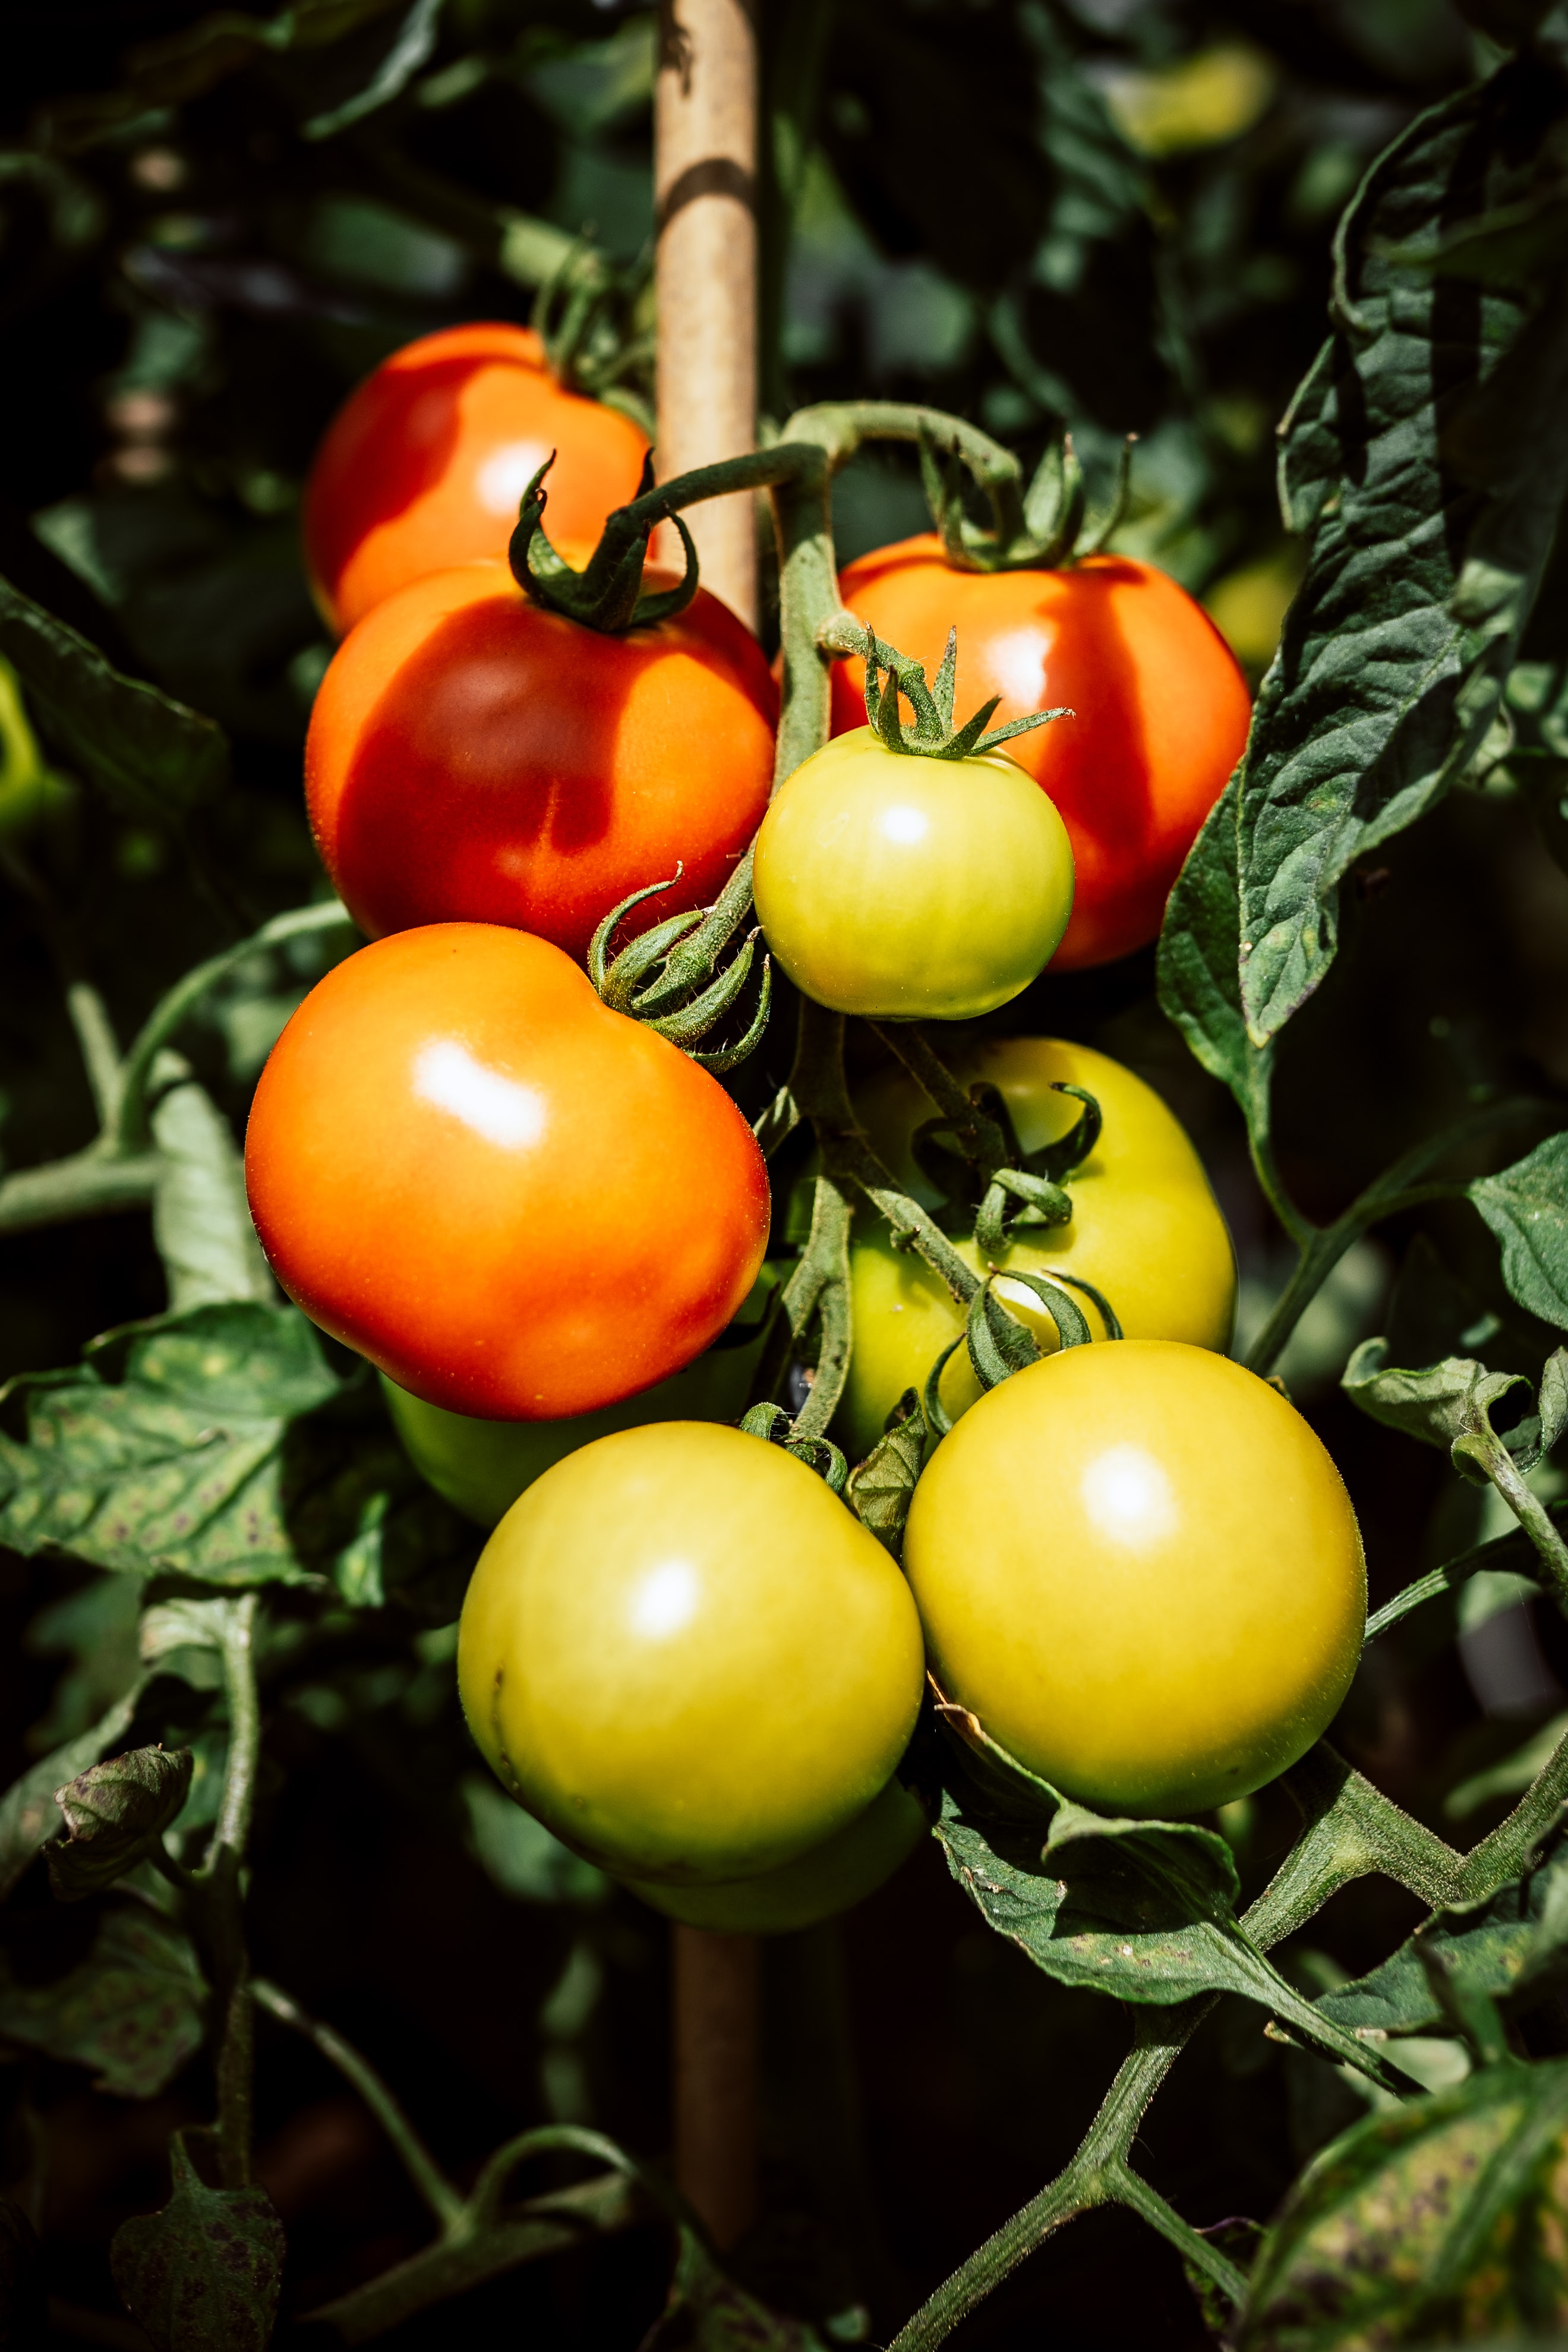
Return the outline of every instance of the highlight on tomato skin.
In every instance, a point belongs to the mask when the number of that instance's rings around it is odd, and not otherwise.
[[[531,602],[501,562],[467,564],[413,583],[367,614],[336,652],[315,700],[305,751],[308,817],[324,863],[356,921],[373,938],[427,922],[474,921],[515,925],[580,958],[601,918],[633,891],[667,877],[672,887],[645,908],[648,922],[711,902],[731,876],[765,811],[772,776],[778,694],[757,641],[722,602],[700,588],[687,610],[656,626],[603,635]]]
[[[470,559],[504,556],[527,483],[552,453],[549,528],[555,541],[591,548],[611,511],[636,497],[648,442],[625,415],[554,383],[538,334],[513,323],[478,321],[446,329],[411,342],[387,358],[355,389],[326,431],[307,484],[302,528],[310,588],[329,627],[340,635],[385,597],[427,573]]]
[[[256,1087],[245,1144],[247,1194],[261,1244],[284,1289],[321,1328],[363,1355],[415,1398],[484,1420],[549,1421],[592,1412],[637,1393],[689,1364],[730,1322],[752,1288],[765,1253],[770,1208],[766,1165],[744,1118],[720,1086],[676,1046],[602,1004],[585,973],[549,942],[501,927],[453,924],[410,929],[361,950],[319,982],[282,1033]]]
[[[957,629],[956,704],[963,710],[999,695],[996,724],[1055,705],[1074,714],[1014,740],[1007,748],[1054,802],[1071,837],[1076,875],[1073,911],[1051,969],[1063,971],[1100,965],[1147,944],[1158,935],[1167,897],[1186,854],[1245,747],[1251,698],[1236,659],[1207,613],[1171,578],[1153,565],[1124,555],[1095,555],[1063,569],[969,572],[948,566],[936,535],[926,533],[869,553],[845,567],[840,584],[843,604],[863,624],[932,670],[940,659],[950,626]],[[831,724],[835,737],[864,724],[862,662],[852,656],[833,664]]]

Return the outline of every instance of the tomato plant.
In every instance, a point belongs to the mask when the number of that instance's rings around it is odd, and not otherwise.
[[[1014,753],[1059,810],[1071,845],[1076,878],[1072,914],[1054,961],[1062,971],[1104,963],[1154,940],[1181,863],[1241,753],[1247,739],[1250,698],[1234,657],[1212,622],[1183,588],[1154,565],[1122,555],[1092,555],[1064,570],[955,571],[936,537],[925,535],[878,551],[846,567],[841,584],[844,604],[869,627],[927,665],[938,661],[950,626],[958,629],[958,694],[967,703],[995,695],[1004,721],[1051,705],[1067,705],[1072,715],[1024,738]],[[833,674],[834,733],[857,726],[863,667],[851,656]]]
[[[1059,1040],[1017,1037],[977,1043],[950,1058],[958,1079],[998,1087],[1025,1151],[1061,1142],[1084,1116],[1081,1100],[1056,1089],[1071,1085],[1091,1095],[1104,1123],[1092,1149],[1071,1171],[1071,1218],[1058,1224],[1017,1227],[998,1265],[1034,1273],[1058,1268],[1091,1283],[1106,1297],[1129,1339],[1174,1339],[1223,1351],[1230,1341],[1236,1295],[1235,1260],[1229,1235],[1196,1150],[1153,1088],[1110,1056]],[[944,1282],[912,1252],[895,1249],[883,1222],[861,1214],[850,1256],[855,1346],[841,1412],[848,1446],[868,1453],[904,1390],[923,1387],[937,1359],[961,1335],[963,1319]],[[912,1155],[912,1139],[932,1108],[916,1083],[901,1072],[868,1083],[857,1097],[856,1110],[879,1154],[908,1193],[936,1209],[942,1197]],[[1056,1329],[1038,1296],[1004,1277],[998,1293],[1048,1351],[1057,1346]],[[960,1349],[943,1370],[939,1397],[955,1418],[981,1394],[966,1353]],[[983,1257],[972,1234],[954,1236],[960,1258],[978,1274]],[[1099,1309],[1084,1300],[1095,1338],[1104,1336]]]
[[[418,338],[383,360],[352,393],[321,440],[306,488],[303,520],[306,561],[314,593],[330,627],[340,635],[388,596],[420,578],[471,559],[503,557],[527,483],[552,454],[556,526],[564,541],[592,545],[610,510],[635,497],[648,443],[631,417],[555,383],[538,335],[502,320],[467,323]]]
[[[841,1011],[887,1017],[962,1019],[990,1012],[1017,995],[1042,970],[1060,940],[1072,902],[1073,864],[1061,819],[1006,751],[988,751],[956,761],[900,757],[864,727],[837,740],[795,771],[768,809],[758,838],[754,876],[758,911],[769,948],[792,980],[814,999]]]
[[[494,1419],[547,1421],[613,1404],[688,1364],[730,1319],[755,1280],[766,1244],[769,1199],[764,1165],[742,1118],[716,1084],[667,1042],[606,1008],[560,950],[523,933],[477,925],[434,925],[372,944],[327,974],[289,1022],[257,1085],[246,1140],[246,1176],[252,1213],[274,1272],[314,1320],[429,1404]]]
[[[906,1585],[883,1550],[804,1464],[746,1433],[700,1423],[667,1423],[605,1437],[547,1471],[513,1507],[486,1548],[465,1602],[458,1645],[458,1683],[473,1735],[503,1783],[576,1848],[619,1871],[679,1885],[733,1880],[789,1863],[862,1814],[882,1790],[912,1731],[922,1685],[921,1634]]]
[[[674,915],[717,894],[746,846],[767,802],[773,756],[774,688],[757,644],[722,604],[701,590],[685,613],[653,628],[606,635],[531,602],[499,562],[443,572],[408,586],[371,612],[339,649],[314,704],[305,759],[310,822],[323,862],[357,921],[375,937],[420,924],[455,920],[513,924],[580,956],[602,917],[641,886],[669,877],[659,911]]]
[[[937,1681],[1017,1760],[1067,1794],[1113,1813],[1187,1815],[1248,1794],[1297,1761],[1336,1715],[1357,1664],[1365,1618],[1365,1570],[1357,1522],[1335,1465],[1308,1423],[1269,1385],[1216,1353],[1172,1341],[1130,1340],[1073,1349],[1017,1375],[979,1402],[938,1449],[914,1494],[904,1558]]]

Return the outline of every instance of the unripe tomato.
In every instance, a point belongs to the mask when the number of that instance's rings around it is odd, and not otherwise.
[[[888,1780],[914,1727],[924,1678],[920,1631],[908,1588],[888,1554],[804,1464],[740,1430],[676,1422],[608,1435],[549,1469],[507,1513],[483,1552],[462,1611],[457,1661],[460,1695],[475,1740],[508,1791],[576,1850],[619,1874],[695,1884],[752,1875],[790,1861],[861,1815]]]
[[[759,1306],[753,1338],[743,1338],[743,1318],[686,1368],[636,1396],[595,1412],[558,1421],[517,1423],[476,1419],[415,1398],[382,1375],[382,1391],[397,1433],[414,1468],[444,1499],[486,1528],[493,1528],[521,1493],[545,1470],[589,1443],[616,1431],[667,1420],[737,1422],[744,1412],[749,1383],[760,1354],[767,1326]],[[747,1306],[767,1295],[760,1283]]]
[[[1076,714],[1013,740],[1012,753],[1057,804],[1071,842],[1077,878],[1072,915],[1053,965],[1060,971],[1106,962],[1155,938],[1169,891],[1187,850],[1245,747],[1251,706],[1241,671],[1213,622],[1181,587],[1153,566],[1122,556],[1092,556],[1064,570],[967,572],[948,567],[935,535],[923,535],[867,555],[847,568],[840,583],[843,604],[877,635],[929,667],[940,659],[950,626],[957,626],[956,707],[966,709],[999,694],[995,723],[1063,704]],[[863,721],[863,664],[852,658],[833,667],[832,731],[851,730]]]
[[[769,1197],[765,1165],[746,1122],[722,1087],[674,1045],[601,1004],[586,975],[546,941],[497,927],[451,924],[400,933],[352,955],[319,981],[284,1030],[256,1087],[246,1143],[246,1190],[262,1244],[283,1287],[316,1322],[427,1402],[479,1417],[542,1421],[596,1410],[643,1390],[689,1362],[727,1326],[753,1285],[767,1243]]]
[[[644,1901],[685,1924],[723,1933],[780,1934],[807,1928],[853,1906],[886,1882],[913,1852],[930,1827],[919,1801],[894,1778],[868,1809],[847,1826],[789,1863],[758,1876],[709,1885],[674,1886],[635,1878],[626,1882]]]
[[[549,374],[540,340],[532,331],[500,322],[474,322],[420,338],[390,356],[354,391],[326,432],[307,486],[304,509],[305,553],[312,591],[329,626],[340,635],[388,595],[420,577],[473,558],[503,558],[528,481],[555,451],[549,482],[551,533],[557,540],[594,545],[609,512],[636,498],[648,443],[635,423],[612,408],[559,387]]]
[[[596,632],[532,603],[500,562],[441,572],[385,600],[355,628],[334,656],[315,701],[306,747],[307,803],[319,850],[355,921],[372,937],[448,919],[502,923],[530,930],[580,957],[603,915],[634,889],[684,872],[646,913],[652,922],[717,896],[759,822],[771,783],[776,694],[759,646],[726,605],[702,590],[680,616],[618,636]]]
[[[1365,1625],[1365,1573],[1356,1518],[1333,1461],[1308,1424],[1275,1389],[1228,1359],[1176,1342],[1127,1341],[1074,1348],[1016,1374],[980,1401],[936,1451],[913,1496],[904,1553],[936,1680],[1009,1753],[1065,1793],[1111,1812],[1192,1814],[1253,1790],[1297,1760],[1328,1726],[1352,1682]]]
[[[1082,1116],[1082,1104],[1052,1090],[1057,1080],[1080,1086],[1097,1097],[1105,1121],[1095,1148],[1067,1181],[1074,1214],[1066,1225],[1019,1227],[1000,1265],[1030,1272],[1062,1271],[1088,1281],[1105,1295],[1129,1339],[1174,1339],[1220,1351],[1229,1345],[1237,1291],[1231,1239],[1197,1155],[1178,1121],[1151,1087],[1109,1056],[1061,1040],[1019,1037],[970,1043],[945,1057],[966,1087],[984,1079],[1000,1089],[1026,1152],[1065,1135]],[[962,1318],[946,1286],[913,1253],[894,1251],[884,1222],[863,1209],[857,1217],[851,1263],[853,1349],[841,1416],[842,1442],[856,1454],[869,1451],[905,1388],[921,1390],[937,1357],[962,1331]],[[906,1075],[889,1073],[858,1092],[855,1108],[874,1149],[905,1190],[934,1209],[940,1197],[912,1158],[911,1136],[934,1112],[924,1092]],[[1060,1345],[1055,1325],[1032,1291],[1003,1277],[998,1293],[1048,1352]],[[981,1393],[964,1348],[949,1358],[939,1385],[942,1402],[953,1419],[968,1410]],[[1091,1300],[1072,1291],[1097,1339],[1104,1328]],[[983,1268],[971,1238],[955,1244],[975,1272]]]
[[[1004,751],[953,761],[894,752],[864,723],[809,758],[790,775],[768,806],[756,845],[754,887],[756,908],[769,947],[791,980],[816,1001],[835,1010],[873,1017],[958,1019],[977,1016],[1010,1000],[1040,973],[1061,938],[1072,903],[1073,868],[1066,832],[1053,807]]]

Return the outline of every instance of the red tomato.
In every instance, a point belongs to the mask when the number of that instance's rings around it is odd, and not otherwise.
[[[528,929],[580,956],[600,919],[631,891],[684,870],[677,886],[650,905],[647,922],[706,903],[718,894],[762,817],[771,782],[776,693],[758,644],[723,603],[700,589],[685,613],[654,627],[605,635],[544,609],[520,592],[504,562],[452,569],[410,586],[367,615],[337,652],[315,700],[305,754],[309,817],[324,863],[356,921],[373,936],[443,920],[495,922]]]
[[[1172,579],[1150,565],[1120,556],[1093,556],[1065,570],[974,573],[948,567],[936,537],[928,533],[871,553],[846,568],[840,583],[843,604],[881,637],[936,672],[951,626],[957,626],[956,710],[962,715],[998,694],[997,724],[1040,709],[1065,705],[1076,714],[1014,739],[1006,748],[1048,793],[1068,827],[1077,873],[1074,908],[1052,971],[1092,967],[1125,954],[1157,936],[1167,895],[1191,844],[1244,749],[1251,710],[1247,687],[1232,654],[1207,615]],[[833,666],[832,733],[864,725],[863,666],[857,658]]]
[[[402,932],[355,953],[320,981],[287,1024],[261,1075],[246,1138],[246,1173],[251,1210],[267,1255],[284,1288],[312,1318],[419,1398],[477,1418],[538,1420],[590,1412],[636,1392],[688,1364],[729,1321],[752,1286],[768,1241],[767,1169],[746,1121],[717,1083],[667,1040],[603,1006],[585,974],[549,943],[511,929],[455,923]]]
[[[322,439],[307,488],[304,512],[305,553],[313,592],[330,628],[341,634],[391,593],[432,572],[476,557],[503,557],[529,478],[555,450],[558,458],[549,478],[551,538],[592,546],[609,512],[636,497],[647,442],[639,428],[620,412],[558,386],[549,373],[540,340],[532,331],[499,322],[476,322],[420,338],[386,359],[350,397]]]

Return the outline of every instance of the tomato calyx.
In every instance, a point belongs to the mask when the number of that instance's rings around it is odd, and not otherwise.
[[[678,866],[675,876],[632,893],[603,918],[590,944],[587,965],[590,980],[607,1007],[653,1028],[716,1076],[736,1066],[754,1051],[766,1031],[771,1004],[771,958],[763,953],[757,1004],[743,1035],[734,1044],[700,1052],[697,1042],[716,1029],[738,1002],[753,967],[759,930],[752,928],[727,965],[719,959],[744,919],[750,890],[734,909],[725,905],[729,887],[713,908],[685,911],[639,935],[612,958],[609,948],[619,923],[633,907],[674,887],[683,869]]]
[[[1061,1351],[1094,1343],[1092,1331],[1082,1309],[1067,1294],[1068,1287],[1083,1293],[1099,1311],[1109,1341],[1124,1338],[1123,1328],[1108,1299],[1096,1286],[1059,1270],[1037,1273],[991,1265],[969,1305],[964,1332],[940,1353],[926,1378],[921,1399],[922,1411],[935,1439],[947,1435],[954,1423],[940,1397],[942,1377],[948,1361],[961,1347],[966,1349],[977,1382],[987,1391],[1043,1358],[1033,1334],[996,1295],[993,1286],[1000,1278],[1030,1290],[1056,1326]]]
[[[842,1496],[849,1478],[847,1458],[840,1448],[824,1435],[796,1436],[794,1421],[783,1405],[765,1402],[751,1407],[738,1424],[743,1433],[779,1447],[821,1477],[834,1495]]]
[[[651,255],[645,253],[629,267],[618,266],[586,239],[578,239],[538,289],[528,321],[542,341],[550,375],[562,389],[580,393],[624,413],[652,439],[655,424],[648,400],[624,379],[651,377],[655,339],[644,318],[651,290]]]
[[[956,761],[991,751],[1010,739],[1074,712],[1064,706],[1028,714],[988,733],[985,729],[1002,698],[995,695],[956,730],[953,719],[956,658],[956,628],[951,628],[937,675],[928,685],[923,665],[883,642],[846,611],[832,615],[821,633],[820,643],[829,653],[858,656],[865,662],[865,706],[869,726],[887,749],[895,753]],[[915,715],[912,726],[903,720],[898,705],[901,695],[909,700]]]
[[[665,518],[653,499],[653,453],[646,457],[637,500],[612,512],[588,565],[580,573],[558,552],[542,528],[549,496],[542,485],[555,460],[555,452],[533,476],[521,500],[518,521],[508,543],[507,560],[515,580],[527,595],[548,609],[601,634],[618,635],[675,616],[693,602],[699,582],[696,551],[686,526],[672,507]],[[672,520],[683,543],[685,568],[681,582],[673,588],[643,593],[642,582],[649,539],[657,520]]]
[[[920,450],[923,484],[935,529],[942,541],[946,562],[956,570],[987,572],[1027,569],[1057,569],[1103,551],[1124,517],[1129,495],[1134,434],[1124,438],[1111,500],[1103,514],[1086,523],[1086,487],[1071,434],[1064,432],[1048,449],[1021,499],[1016,483],[999,483],[992,489],[993,527],[976,525],[966,513],[967,468],[956,443],[944,449],[930,433],[921,435]]]

